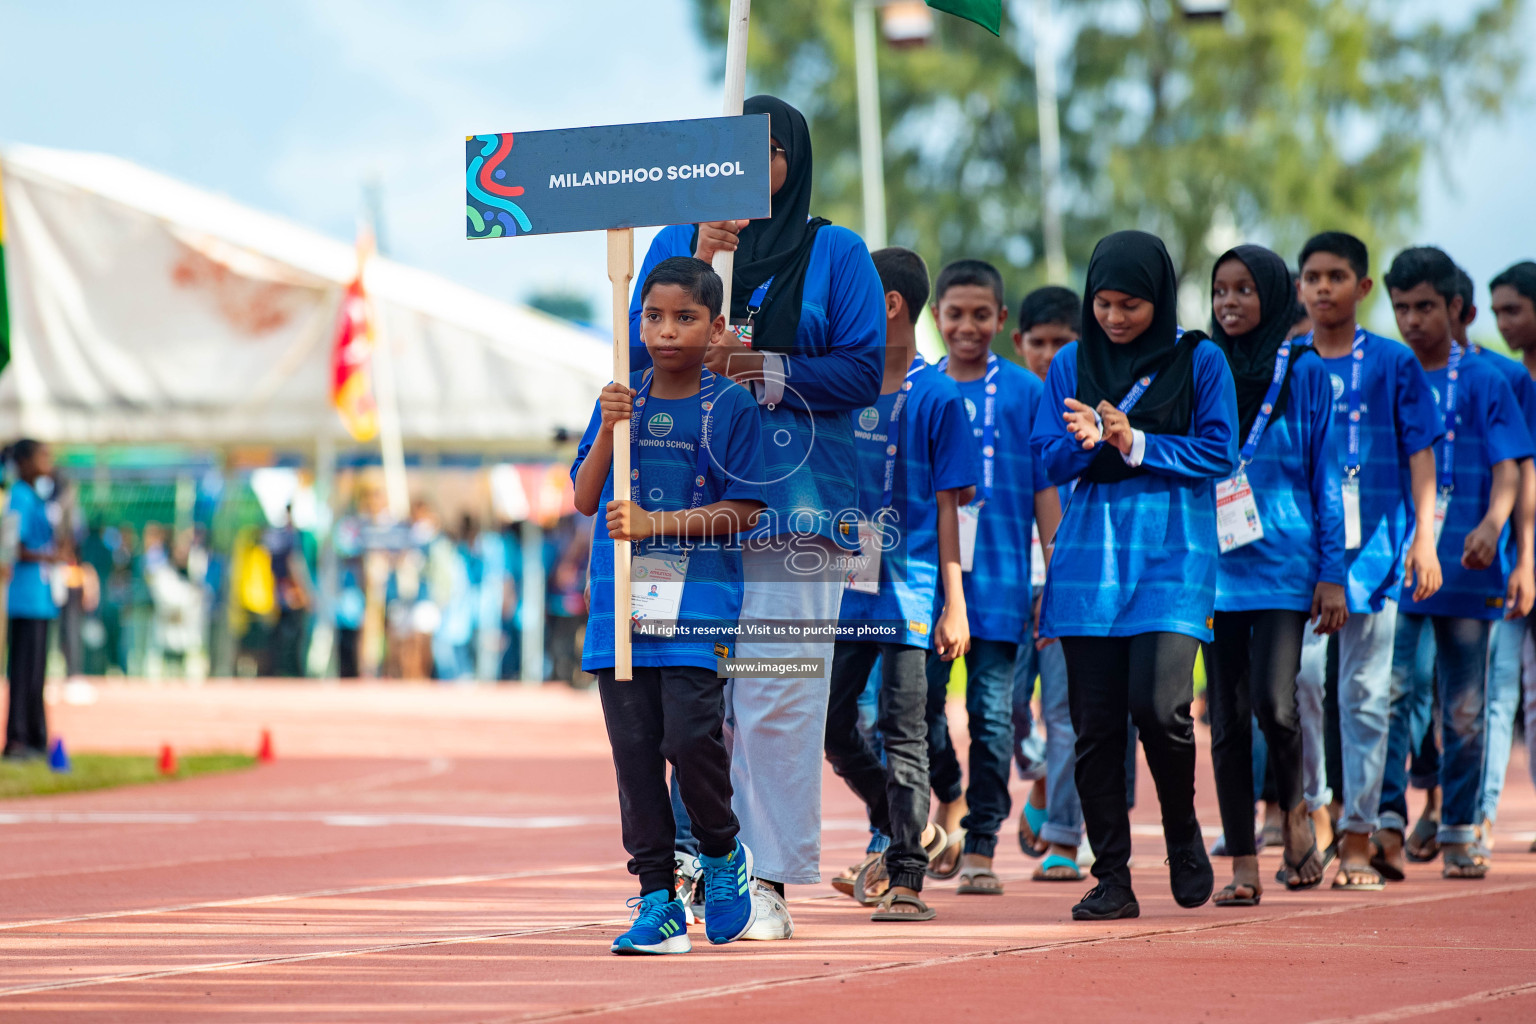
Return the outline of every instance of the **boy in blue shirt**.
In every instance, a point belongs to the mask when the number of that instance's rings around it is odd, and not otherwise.
[[[1435,489],[1434,444],[1443,430],[1424,371],[1406,347],[1365,331],[1356,321],[1356,309],[1374,287],[1368,275],[1368,249],[1359,239],[1336,231],[1312,237],[1301,252],[1300,297],[1313,323],[1313,333],[1298,342],[1315,347],[1329,373],[1334,400],[1333,456],[1341,466],[1345,527],[1346,591],[1349,619],[1339,633],[1339,707],[1344,786],[1337,841],[1341,867],[1332,885],[1339,889],[1380,890],[1384,882],[1372,865],[1371,835],[1378,828],[1382,774],[1385,766],[1398,595],[1407,582],[1417,600],[1425,600],[1440,588],[1441,572],[1433,541]],[[1297,680],[1297,700],[1303,735],[1304,790],[1322,850],[1336,839],[1324,766],[1323,689],[1328,638],[1308,630]]]
[[[687,909],[675,893],[674,822],[666,775],[666,762],[672,763],[699,848],[704,877],[707,936],[716,944],[738,939],[752,926],[751,853],[737,838],[739,827],[731,806],[730,760],[723,737],[724,697],[716,659],[729,657],[742,599],[742,556],[733,541],[761,510],[762,456],[757,406],[746,390],[702,367],[707,346],[723,337],[722,283],[708,263],[685,256],[662,261],[647,275],[641,290],[641,334],[653,367],[604,388],[572,467],[576,506],[585,516],[606,510],[605,526],[594,525],[590,578],[591,602],[582,667],[597,676],[619,787],[623,838],[640,885],[632,928],[614,942],[611,951],[625,955],[688,952]],[[634,622],[654,626],[633,636],[633,681],[615,680],[613,587],[615,546],[597,535],[601,527],[611,539],[636,544],[632,566]],[[614,425],[628,423],[632,461],[629,495],[616,501],[612,469]]]
[[[1030,575],[1031,525],[1038,519],[1041,539],[1049,544],[1060,521],[1060,501],[1031,449],[1030,432],[1045,387],[1035,375],[993,353],[990,347],[1008,320],[1000,273],[984,261],[963,260],[947,265],[938,276],[933,311],[948,354],[937,366],[958,384],[982,460],[982,475],[976,501],[960,510],[961,559],[971,642],[966,658],[966,697],[970,743],[968,787],[962,791],[960,763],[949,736],[945,700],[951,665],[933,653],[928,658],[928,717],[930,776],[941,805],[934,818],[951,838],[933,871],[940,878],[960,872],[960,894],[1000,894],[1003,886],[991,869],[998,831],[1011,810],[1008,775],[1013,745],[1013,673],[1019,645],[1033,640]],[[948,858],[962,831],[964,848],[958,861]]]
[[[881,397],[855,417],[865,512],[869,513],[867,553],[879,549],[875,571],[864,565],[843,599],[833,665],[825,747],[829,763],[866,804],[872,826],[890,841],[883,855],[883,876],[890,882],[873,921],[930,920],[936,915],[920,898],[930,848],[943,846],[943,830],[926,824],[930,805],[925,715],[927,692],[925,664],[929,649],[946,664],[963,654],[970,638],[960,565],[958,509],[972,498],[981,471],[958,386],[917,354],[914,327],[929,293],[926,265],[913,251],[893,246],[872,254],[886,292],[887,351]],[[858,729],[858,700],[877,657],[881,664],[879,728],[885,757],[884,767]],[[854,896],[864,902],[870,888],[855,875]],[[942,610],[935,623],[931,614],[942,592]],[[877,634],[879,639],[859,639],[859,630]]]
[[[1403,877],[1402,841],[1406,825],[1406,762],[1410,740],[1409,708],[1415,696],[1433,687],[1431,676],[1412,671],[1425,626],[1434,629],[1445,748],[1441,759],[1442,819],[1438,834],[1447,878],[1483,878],[1488,870],[1488,858],[1474,846],[1480,810],[1485,734],[1485,692],[1490,624],[1503,616],[1508,598],[1524,599],[1525,582],[1510,580],[1505,531],[1519,492],[1519,460],[1532,457],[1532,441],[1513,391],[1488,361],[1473,356],[1453,339],[1452,327],[1463,311],[1454,263],[1438,248],[1412,248],[1398,255],[1386,277],[1400,331],[1427,374],[1445,424],[1444,439],[1437,454],[1439,491],[1431,530],[1445,573],[1443,588],[1426,598],[1404,594],[1395,645],[1391,722],[1381,806],[1382,829],[1373,865],[1386,879]]]
[[[1034,782],[1021,810],[1018,827],[1021,850],[1031,857],[1045,857],[1032,876],[1035,881],[1079,881],[1083,876],[1076,862],[1083,832],[1082,812],[1074,776],[1076,735],[1071,723],[1065,660],[1059,643],[1038,647],[1032,636],[1020,645],[1014,672],[1014,706],[1015,752],[1022,778]],[[1080,295],[1062,286],[1048,286],[1031,291],[1021,302],[1012,338],[1018,358],[1042,383],[1057,352],[1080,338],[1082,306]],[[1046,562],[1037,526],[1032,542],[1031,585],[1035,589],[1033,615],[1037,623]],[[1041,714],[1047,732],[1043,744],[1031,735],[1034,725],[1030,704],[1038,676],[1041,698]],[[1063,507],[1072,493],[1067,486],[1057,489]],[[1130,750],[1130,771],[1134,771],[1134,746]]]

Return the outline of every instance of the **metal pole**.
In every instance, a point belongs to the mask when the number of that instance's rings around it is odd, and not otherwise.
[[[522,642],[521,649],[521,681],[529,686],[544,683],[544,634],[546,618],[545,598],[546,578],[543,557],[543,528],[531,517],[522,524],[521,535],[522,580],[521,595]]]
[[[1055,45],[1051,0],[1034,0],[1035,67],[1042,177],[1042,214],[1047,274],[1050,283],[1064,284],[1069,273],[1065,252],[1061,184],[1061,148],[1058,107]]]
[[[876,3],[871,0],[855,0],[853,7],[853,23],[862,178],[864,225],[864,239],[871,252],[887,245],[883,155],[883,142],[878,85]]]

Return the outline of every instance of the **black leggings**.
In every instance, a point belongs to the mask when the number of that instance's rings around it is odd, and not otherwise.
[[[1193,664],[1201,643],[1194,638],[1166,631],[1123,637],[1066,637],[1061,640],[1067,664],[1071,718],[1077,734],[1075,775],[1082,806],[1086,836],[1097,857],[1091,871],[1102,884],[1130,887],[1131,838],[1125,768],[1129,720],[1138,730],[1161,805],[1165,841],[1170,850],[1201,840],[1194,804],[1195,739],[1190,710],[1193,693]]]
[[[660,890],[673,893],[675,880],[674,842],[676,830],[665,768],[670,761],[702,855],[721,858],[733,852],[739,827],[731,806],[730,758],[723,739],[724,683],[712,669],[690,666],[660,667],[634,666],[632,682],[616,682],[613,669],[598,669],[597,680],[617,777],[624,847],[631,855],[629,871],[639,877],[642,894]]]
[[[1214,641],[1204,646],[1212,738],[1212,758],[1227,850],[1234,856],[1254,856],[1257,852],[1254,838],[1253,717],[1257,718],[1268,745],[1270,770],[1279,806],[1287,812],[1303,799],[1302,743],[1296,699],[1296,683],[1308,614],[1289,610],[1217,612],[1214,618]]]
[[[13,617],[8,622],[9,644],[8,676],[9,680],[9,707],[5,752],[18,755],[30,752],[44,752],[47,747],[47,724],[43,697],[51,620]]]

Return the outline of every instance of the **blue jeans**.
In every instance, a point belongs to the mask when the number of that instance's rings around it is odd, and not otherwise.
[[[1013,683],[1018,644],[975,638],[965,658],[967,672],[966,703],[970,734],[969,757],[969,783],[964,790],[969,813],[961,820],[966,832],[963,851],[989,857],[994,854],[998,831],[1012,809],[1008,786],[1013,744]],[[962,796],[962,775],[958,757],[949,732],[945,703],[951,665],[930,652],[927,663],[928,693],[927,716],[930,778],[933,790],[941,802],[952,803]]]
[[[1435,696],[1436,646],[1434,629],[1422,630],[1413,658],[1411,670],[1417,680],[1428,680],[1428,685],[1414,685],[1407,700],[1405,715],[1409,729],[1409,749],[1410,755],[1409,780],[1411,787],[1427,791],[1439,785],[1440,757]]]
[[[1026,751],[1021,755],[1022,742],[1015,742],[1015,752],[1023,779],[1046,778],[1047,821],[1040,831],[1040,839],[1068,847],[1081,845],[1083,832],[1082,812],[1075,781],[1075,751],[1076,735],[1071,723],[1065,660],[1060,643],[1055,643],[1037,651],[1032,644],[1022,644],[1016,664],[1014,698],[1016,739],[1020,721],[1019,704],[1027,703],[1037,672],[1040,683],[1043,723],[1045,727],[1043,774],[1027,775],[1024,768]]]
[[[1013,709],[1014,758],[1021,780],[1032,782],[1047,778],[1046,751],[1046,740],[1035,726],[1032,705],[1039,665],[1039,653],[1031,642],[1019,645],[1014,665]]]
[[[1340,667],[1338,684],[1345,809],[1339,825],[1343,831],[1368,834],[1380,827],[1381,792],[1390,717],[1397,602],[1388,600],[1380,613],[1352,614],[1339,634]],[[1307,628],[1296,689],[1303,736],[1303,785],[1309,809],[1316,810],[1328,805],[1334,797],[1326,782],[1323,697],[1328,641]]]
[[[1527,628],[1526,619],[1497,621],[1492,625],[1488,674],[1486,727],[1487,753],[1482,785],[1482,805],[1480,818],[1492,822],[1497,821],[1497,809],[1504,785],[1513,742],[1514,722],[1520,708],[1521,680],[1521,654]]]
[[[1407,831],[1407,762],[1411,745],[1409,706],[1433,685],[1430,678],[1413,670],[1422,633],[1427,627],[1434,630],[1437,653],[1436,670],[1440,690],[1443,742],[1440,782],[1443,794],[1441,822],[1437,837],[1441,843],[1468,843],[1474,840],[1473,827],[1479,823],[1486,733],[1485,696],[1491,623],[1474,619],[1406,614],[1398,616],[1391,694],[1391,722],[1380,803],[1380,826]]]

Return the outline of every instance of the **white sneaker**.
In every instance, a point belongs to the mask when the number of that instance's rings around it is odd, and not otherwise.
[[[697,857],[676,851],[676,889],[677,897],[684,905],[686,922],[691,926],[702,920],[703,912],[702,893],[697,892],[702,873],[701,865]]]
[[[793,938],[794,928],[793,921],[784,899],[766,882],[756,880],[752,894],[755,921],[741,938],[745,940],[768,941]]]

